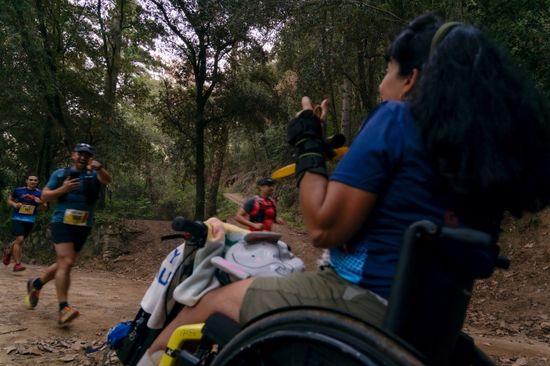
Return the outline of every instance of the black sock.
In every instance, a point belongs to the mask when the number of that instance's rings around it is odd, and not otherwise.
[[[41,290],[41,289],[43,286],[44,285],[40,278],[36,278],[32,283],[33,288],[38,289],[36,290]]]
[[[59,311],[62,311],[65,307],[69,306],[68,302],[60,302],[59,305]]]

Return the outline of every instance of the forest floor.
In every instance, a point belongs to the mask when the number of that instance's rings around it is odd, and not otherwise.
[[[86,263],[79,263],[73,271],[70,300],[81,312],[81,316],[68,328],[57,328],[57,307],[54,285],[50,283],[44,287],[38,306],[33,310],[27,310],[23,304],[27,278],[36,276],[43,270],[43,266],[29,265],[25,272],[13,273],[10,267],[0,266],[1,309],[0,326],[0,365],[101,365],[106,354],[104,349],[88,354],[85,349],[98,348],[104,343],[108,329],[120,321],[133,319],[139,307],[140,300],[166,254],[179,244],[177,240],[172,242],[160,242],[160,236],[171,232],[169,221],[127,220],[126,227],[137,235],[128,245],[126,254],[107,262],[100,258]],[[498,272],[492,278],[478,282],[465,328],[480,347],[501,365],[521,366],[526,365],[541,366],[550,364],[550,211],[546,211],[533,218],[507,222],[500,243],[505,253],[513,260],[511,270]],[[283,240],[291,245],[294,253],[304,260],[307,270],[314,270],[321,252],[307,244],[307,234],[277,224],[273,229],[283,234]],[[241,203],[239,195],[227,197]],[[118,364],[113,356],[113,364]]]

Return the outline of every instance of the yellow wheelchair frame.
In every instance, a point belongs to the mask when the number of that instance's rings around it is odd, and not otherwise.
[[[203,335],[202,330],[204,326],[204,323],[199,323],[197,324],[193,324],[181,326],[177,328],[171,335],[165,351],[162,357],[160,362],[160,366],[176,366],[175,352],[183,348],[186,342],[193,341],[200,341]]]

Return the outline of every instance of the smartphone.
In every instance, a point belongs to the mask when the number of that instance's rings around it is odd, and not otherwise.
[[[71,171],[69,176],[71,180],[72,179],[79,178],[80,176],[80,172],[76,171]]]

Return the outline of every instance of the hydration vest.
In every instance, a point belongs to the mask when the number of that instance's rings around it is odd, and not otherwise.
[[[249,213],[250,221],[257,223],[264,223],[264,230],[270,231],[273,223],[277,216],[276,204],[274,200],[269,197],[263,198],[257,195],[253,198],[254,202],[252,208]]]

